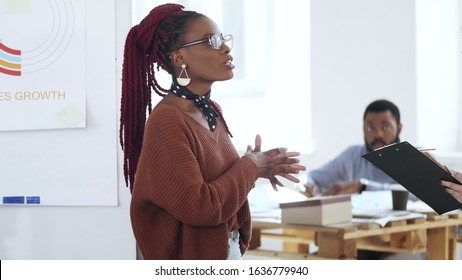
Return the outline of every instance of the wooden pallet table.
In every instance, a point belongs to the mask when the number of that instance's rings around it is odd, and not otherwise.
[[[302,259],[356,259],[358,249],[397,253],[417,253],[426,252],[427,258],[440,260],[457,259],[457,241],[462,239],[462,215],[429,215],[425,218],[419,218],[390,222],[384,227],[374,224],[358,224],[350,223],[321,226],[286,224],[276,219],[253,219],[253,226],[254,231],[251,249],[256,250],[254,254],[263,253],[258,249],[261,243],[260,239],[276,239],[284,242],[283,252],[263,252],[267,255],[276,254],[280,256],[287,256]],[[316,245],[318,250],[316,255],[308,255],[310,245]],[[275,233],[273,229],[280,229],[280,233]]]

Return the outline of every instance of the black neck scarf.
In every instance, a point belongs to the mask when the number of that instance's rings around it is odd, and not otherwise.
[[[211,90],[208,91],[205,95],[201,96],[195,94],[183,86],[180,86],[174,79],[170,91],[175,95],[184,99],[193,100],[195,104],[201,111],[204,115],[208,123],[210,131],[215,131],[217,123],[216,119],[218,116],[218,114],[213,107],[210,100]]]

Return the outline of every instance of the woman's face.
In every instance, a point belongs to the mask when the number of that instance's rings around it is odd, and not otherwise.
[[[229,54],[230,50],[229,46],[225,43],[218,49],[213,49],[207,41],[203,43],[182,48],[178,51],[182,56],[187,67],[186,69],[191,80],[191,84],[210,84],[216,81],[222,81],[232,79],[234,66],[232,63],[232,56]],[[220,35],[221,32],[215,23],[207,17],[201,17],[191,22],[187,28],[187,32],[184,36],[184,44],[191,42],[216,34]]]

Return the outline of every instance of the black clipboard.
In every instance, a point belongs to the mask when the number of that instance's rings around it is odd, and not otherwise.
[[[409,191],[424,202],[440,215],[450,211],[462,208],[462,204],[449,194],[445,192],[445,188],[439,184],[440,180],[450,181],[460,184],[460,182],[456,179],[438,163],[431,159],[407,142],[402,142],[388,145],[363,155],[362,157],[369,161],[384,172]]]

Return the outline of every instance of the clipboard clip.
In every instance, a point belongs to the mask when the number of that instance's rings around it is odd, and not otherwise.
[[[437,149],[435,148],[419,148],[418,151],[423,152],[433,151]]]

